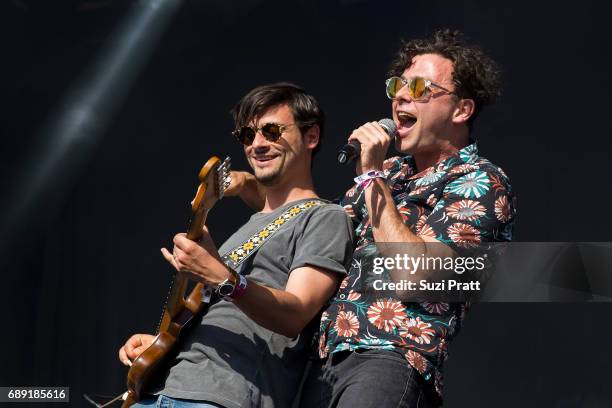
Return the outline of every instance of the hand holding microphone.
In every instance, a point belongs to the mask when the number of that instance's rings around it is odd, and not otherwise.
[[[349,142],[338,152],[337,159],[339,163],[346,164],[356,159],[361,158],[358,162],[359,167],[356,172],[361,173],[369,170],[380,169],[385,158],[389,144],[397,132],[397,128],[393,120],[385,118],[377,122],[373,122],[367,123],[354,131],[349,138]],[[361,154],[362,149],[367,153]],[[381,127],[384,132],[381,131]]]

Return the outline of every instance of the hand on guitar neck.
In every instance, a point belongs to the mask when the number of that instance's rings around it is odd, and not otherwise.
[[[205,295],[212,292],[201,283],[217,285],[225,280],[230,272],[221,261],[216,248],[204,225],[209,211],[221,197],[230,183],[229,171],[230,163],[228,158],[222,162],[216,157],[211,157],[202,168],[198,176],[200,183],[194,199],[191,204],[192,216],[187,233],[182,233],[175,236],[173,254],[164,248],[161,253],[179,272],[175,274],[156,336],[145,334],[136,334],[129,338],[119,351],[119,360],[130,367],[127,380],[128,390],[123,396],[124,401],[122,408],[129,407],[138,401],[145,390],[158,379],[164,377],[164,369],[181,332],[189,323],[193,317],[205,312],[209,299]],[[200,282],[187,294],[188,283],[190,279]]]
[[[208,231],[205,225],[199,242],[195,242],[187,238],[186,233],[176,234],[173,240],[174,246],[172,253],[165,248],[161,249],[163,256],[178,272],[187,274],[191,279],[216,286],[222,282],[229,278],[230,273],[226,265],[222,262],[215,245]]]

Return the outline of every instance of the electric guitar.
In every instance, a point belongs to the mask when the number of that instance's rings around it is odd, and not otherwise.
[[[128,391],[124,395],[122,408],[127,408],[134,404],[141,399],[142,392],[155,382],[167,367],[167,359],[173,355],[173,350],[184,327],[197,315],[204,312],[209,306],[212,289],[198,282],[187,297],[185,297],[188,286],[189,280],[184,274],[175,273],[173,281],[156,335],[151,345],[134,360],[128,373],[127,380]],[[202,235],[208,212],[223,195],[230,182],[230,160],[228,156],[223,162],[218,158],[214,156],[208,160],[199,173],[200,184],[192,204],[192,216],[186,237],[197,242]]]

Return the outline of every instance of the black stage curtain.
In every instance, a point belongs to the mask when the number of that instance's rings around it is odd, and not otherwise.
[[[607,54],[611,48],[604,14],[597,1],[580,1],[580,7],[532,2],[516,3],[346,0],[218,2],[186,1],[99,141],[71,181],[25,216],[3,245],[0,260],[4,323],[1,337],[0,386],[53,385],[71,386],[72,406],[84,406],[81,393],[115,394],[123,391],[126,371],[117,360],[117,349],[131,333],[154,331],[172,272],[159,253],[160,246],[170,246],[173,234],[184,230],[198,170],[210,155],[232,156],[235,168],[247,168],[240,146],[232,139],[229,109],[246,91],[260,84],[285,80],[301,84],[319,98],[329,118],[322,150],[315,162],[315,180],[322,197],[333,198],[350,186],[354,170],[337,166],[334,157],[351,130],[363,123],[389,116],[390,106],[383,89],[388,65],[402,38],[422,37],[438,27],[459,28],[501,63],[505,91],[499,103],[481,113],[475,132],[482,154],[501,166],[509,175],[518,197],[517,239],[523,241],[609,241],[609,152],[605,142],[611,133],[607,116],[609,89]],[[611,304],[483,304],[474,307],[460,336],[451,347],[447,370],[447,407],[494,407],[611,406],[608,372],[612,362]],[[13,0],[0,5],[3,36],[0,160],[2,167],[2,204],[23,180],[18,177],[40,135],[42,125],[55,111],[74,80],[91,62],[131,3],[118,1],[37,2],[32,0]],[[249,210],[236,200],[226,199],[210,215],[210,230],[218,244],[249,216]]]

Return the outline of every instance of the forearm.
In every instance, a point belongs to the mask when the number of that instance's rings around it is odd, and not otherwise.
[[[296,337],[312,319],[332,295],[337,287],[339,275],[320,267],[305,265],[291,270],[284,290],[268,288],[253,281],[248,281],[245,291],[235,300],[235,304],[246,314],[263,327],[290,337]],[[184,233],[175,235],[174,241],[173,253],[162,247],[162,254],[179,272],[187,274],[190,278],[216,286],[221,284],[235,274],[222,261],[205,226],[199,245],[188,239]]]
[[[270,330],[291,338],[297,336],[314,316],[318,309],[313,312],[295,295],[289,292],[264,286],[252,281],[248,281],[248,286],[244,294],[233,302],[239,308],[256,323]]]
[[[419,244],[424,245],[424,240],[412,232],[403,222],[402,218],[397,209],[390,191],[383,179],[377,178],[372,180],[372,184],[365,190],[365,199],[369,214],[374,238],[377,244],[392,243],[405,243],[416,244],[414,248],[418,248]]]
[[[366,191],[365,197],[368,208],[373,234],[379,253],[386,258],[395,258],[399,256],[402,260],[406,256],[413,258],[441,257],[439,258],[452,257],[456,255],[452,249],[444,244],[434,239],[422,238],[414,233],[404,223],[391,194],[390,190],[382,179],[376,178]],[[389,268],[390,278],[395,282],[407,281],[417,283],[423,279],[434,282],[450,277],[452,273],[446,274],[442,271],[429,270],[420,266],[415,269],[405,269]],[[419,293],[415,291],[398,290],[398,296],[403,300],[407,301],[416,297]]]
[[[244,171],[232,171],[233,177],[236,177],[241,181],[237,187],[236,191],[241,200],[247,204],[252,210],[259,211],[264,207],[265,201],[265,197],[260,185],[252,174]]]

